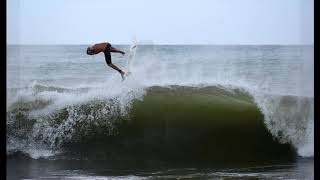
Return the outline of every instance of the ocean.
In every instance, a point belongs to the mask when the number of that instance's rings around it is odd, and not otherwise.
[[[131,69],[132,74],[123,82],[120,74],[106,65],[103,54],[91,56],[86,54],[86,45],[7,45],[7,179],[251,179],[314,179],[314,46],[254,45],[139,45]],[[127,52],[125,56],[112,53],[112,62],[122,70],[125,66],[130,45],[112,45]]]

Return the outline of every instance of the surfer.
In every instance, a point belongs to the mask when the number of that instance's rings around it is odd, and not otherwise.
[[[102,52],[104,53],[106,62],[108,66],[114,69],[120,73],[122,78],[123,79],[124,79],[124,75],[125,73],[115,65],[112,63],[111,58],[111,52],[120,53],[123,55],[126,53],[116,48],[112,47],[112,45],[110,43],[106,42],[103,43],[100,43],[92,45],[87,48],[87,54],[90,55],[94,55],[99,53]]]

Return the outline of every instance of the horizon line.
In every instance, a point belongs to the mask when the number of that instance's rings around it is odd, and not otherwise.
[[[314,46],[314,42],[313,44],[274,44],[252,44],[213,44],[197,43],[193,44],[187,43],[186,44],[178,43],[177,44],[171,43],[165,44],[167,43],[141,43],[140,45],[179,45],[198,45],[217,46],[256,46],[265,46],[269,45],[280,46],[304,46],[302,45],[310,46]],[[79,46],[90,45],[90,43],[86,44],[78,43],[80,44],[69,43],[71,44],[67,43],[55,44],[56,43],[48,44],[17,44],[11,43],[13,44],[8,43],[5,45],[10,46],[14,45],[29,46],[57,46],[62,45],[69,46]],[[111,44],[122,45],[131,45],[131,43],[113,43]],[[138,43],[139,45],[139,42]]]

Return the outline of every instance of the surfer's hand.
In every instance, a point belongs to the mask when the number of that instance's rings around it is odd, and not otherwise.
[[[126,52],[121,51],[123,52],[120,52],[124,57],[125,53]]]

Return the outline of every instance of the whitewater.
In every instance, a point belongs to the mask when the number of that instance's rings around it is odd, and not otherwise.
[[[266,145],[261,145],[266,154],[254,156],[256,158],[274,158],[271,152],[274,147],[286,157],[286,145],[293,149],[292,153],[299,157],[314,157],[314,95],[313,46],[243,46],[183,45],[138,45],[135,60],[131,68],[132,75],[122,82],[119,74],[106,65],[103,55],[87,56],[85,52],[86,46],[65,45],[55,46],[12,46],[7,47],[7,155],[15,156],[18,152],[35,159],[41,158],[52,159],[80,159],[93,158],[89,154],[100,147],[94,147],[90,150],[78,150],[86,153],[75,155],[71,153],[73,146],[78,147],[89,142],[108,144],[106,140],[111,137],[123,137],[127,140],[120,139],[125,145],[131,136],[139,137],[143,144],[165,149],[174,156],[179,153],[174,150],[170,151],[171,144],[184,142],[188,138],[192,139],[185,130],[200,134],[205,132],[209,140],[199,144],[195,142],[189,147],[202,146],[210,149],[212,144],[225,150],[232,146],[227,133],[210,134],[212,130],[218,132],[220,127],[229,127],[229,134],[239,132],[238,141],[249,148],[260,141],[265,140]],[[128,57],[112,54],[112,61],[122,69],[125,65]],[[215,159],[214,153],[219,154],[217,149],[212,148],[210,152],[205,152],[204,158]],[[243,133],[251,132],[257,135],[257,140]],[[115,45],[121,49],[128,50],[130,45]],[[145,139],[141,140],[139,130],[144,132]],[[218,136],[228,142],[219,144]],[[124,152],[121,156],[134,156]],[[158,154],[151,154],[154,159]],[[159,143],[153,144],[154,139]],[[198,152],[196,148],[191,152]],[[129,144],[130,149],[133,145]]]

